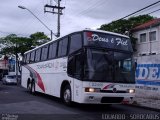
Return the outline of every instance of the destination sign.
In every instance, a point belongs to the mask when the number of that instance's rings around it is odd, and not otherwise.
[[[116,35],[112,34],[103,33],[95,32],[85,32],[85,45],[89,46],[102,47],[108,48],[121,50],[130,51],[132,52],[133,51],[132,48],[131,43],[129,39],[129,38]]]

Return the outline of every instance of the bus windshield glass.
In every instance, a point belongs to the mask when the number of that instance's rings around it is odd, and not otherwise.
[[[110,51],[100,50],[88,49],[87,52],[87,61],[84,69],[85,71],[84,79],[91,81],[102,81],[107,82],[124,83],[134,83],[134,73],[132,61],[132,54],[130,54],[119,52]]]

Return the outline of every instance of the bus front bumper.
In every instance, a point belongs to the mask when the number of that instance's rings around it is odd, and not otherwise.
[[[131,104],[133,101],[134,96],[135,98],[135,93],[129,94],[131,93],[84,93],[83,100],[81,101],[82,103],[91,104]]]

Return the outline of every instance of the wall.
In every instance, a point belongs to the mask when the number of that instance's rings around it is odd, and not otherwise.
[[[145,98],[160,99],[160,26],[154,26],[156,27],[151,27],[146,29],[140,30],[134,33],[134,37],[138,39],[136,46],[137,52],[134,53],[135,59],[137,59],[137,63],[136,76],[136,96],[139,97]],[[156,31],[156,41],[150,41],[149,38],[149,32],[153,32],[151,31]],[[146,42],[140,42],[140,34],[144,34],[142,33],[146,33]],[[156,55],[151,55],[151,53],[156,53]]]
[[[138,66],[137,64],[136,75],[136,96],[139,97],[147,98],[160,99],[160,54],[157,55],[143,56],[135,58],[137,59],[137,60]]]
[[[0,60],[0,69],[7,70],[8,68],[8,61],[6,60]]]

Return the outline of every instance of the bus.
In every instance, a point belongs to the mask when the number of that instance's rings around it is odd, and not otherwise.
[[[135,63],[132,56],[133,55],[133,51],[130,39],[127,36],[115,33],[98,30],[93,30],[86,29],[74,32],[64,36],[51,41],[29,51],[25,52],[23,60],[22,70],[21,77],[21,85],[26,88],[32,93],[39,92],[60,98],[64,101],[65,104],[69,105],[73,102],[83,104],[115,104],[128,103],[132,102],[135,95]]]

